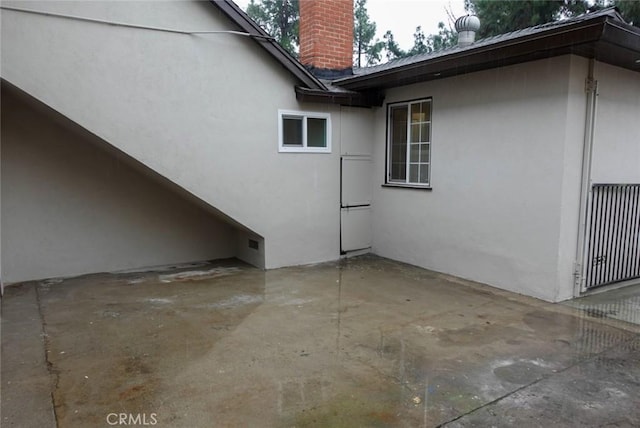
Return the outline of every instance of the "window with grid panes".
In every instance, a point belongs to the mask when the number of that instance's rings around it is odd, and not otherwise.
[[[429,187],[430,182],[431,109],[432,103],[430,98],[416,101],[390,104],[388,108],[388,122],[387,157],[388,161],[387,168],[387,183],[400,185]]]

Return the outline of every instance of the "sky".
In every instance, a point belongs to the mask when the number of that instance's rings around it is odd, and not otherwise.
[[[413,35],[417,26],[421,26],[426,35],[438,32],[437,24],[441,21],[448,25],[449,21],[446,10],[450,10],[456,18],[464,14],[463,0],[367,0],[367,8],[370,19],[377,24],[377,37],[382,40],[383,35],[389,29],[402,49],[409,50],[413,45]],[[244,11],[250,0],[234,0]]]

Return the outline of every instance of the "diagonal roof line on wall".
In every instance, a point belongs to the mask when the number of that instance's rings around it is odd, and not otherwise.
[[[244,31],[251,35],[255,41],[271,55],[286,69],[303,83],[307,88],[317,90],[326,91],[327,87],[309,71],[296,59],[288,52],[283,48],[266,32],[231,0],[209,0],[219,9],[232,21],[240,27]]]
[[[299,101],[321,102],[365,106],[379,105],[383,96],[382,89],[463,74],[566,54],[573,54],[595,59],[636,71],[640,71],[640,29],[626,23],[616,8],[608,8],[567,19],[535,26],[480,40],[465,47],[456,46],[439,51],[395,60],[384,64],[354,70],[354,75],[327,82],[320,81],[296,59],[283,48],[231,0],[209,0],[277,60],[281,65],[302,82],[303,86],[296,86],[296,94]]]
[[[271,38],[271,36],[261,36],[250,34],[245,32],[229,30],[183,30],[172,28],[134,24],[109,20],[92,18],[74,15],[20,8],[8,6],[0,6],[0,10],[38,15],[57,18],[86,22],[96,24],[101,24],[110,26],[169,33],[187,35],[212,34],[231,34],[259,38],[257,37]]]

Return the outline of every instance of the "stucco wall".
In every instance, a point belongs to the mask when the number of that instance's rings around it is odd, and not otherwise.
[[[561,200],[570,192],[575,200],[580,186],[563,188],[566,136],[570,56],[566,56],[388,90],[386,102],[409,100],[433,96],[432,160],[432,191],[383,187],[385,171],[385,136],[386,108],[379,109],[376,116],[375,147],[375,181],[373,211],[374,252],[380,255],[549,300],[558,300],[559,272],[558,258],[561,221]]]
[[[341,115],[342,119],[340,123],[340,139],[341,143],[340,150],[342,155],[360,155],[371,156],[374,145],[374,133],[375,127],[372,126],[377,117],[372,109],[368,109],[348,107],[341,107]]]
[[[585,81],[588,75],[589,61],[583,57],[571,56],[568,73],[568,84],[566,114],[565,139],[562,181],[560,185],[561,192],[559,201],[561,226],[558,250],[558,282],[557,293],[552,300],[559,301],[571,298],[579,291],[575,287],[575,278],[574,273],[576,266],[580,213],[580,192],[582,176],[582,169],[587,99],[585,91]]]
[[[3,281],[7,283],[29,280],[174,263],[232,257],[236,254],[232,227],[176,193],[103,148],[97,138],[90,138],[85,131],[70,122],[48,114],[46,109],[36,109],[14,90],[4,90],[2,96],[1,201],[1,231]]]
[[[593,152],[592,183],[640,183],[640,73],[631,71],[597,62],[594,71],[595,78],[598,82],[598,102]]]
[[[231,34],[185,35],[119,27],[8,11],[2,11],[2,77],[68,117],[264,238],[266,268],[331,260],[339,257],[339,186],[340,112],[338,107],[301,105],[295,100],[294,86],[297,82],[250,38]],[[4,5],[145,25],[186,30],[238,30],[209,2],[157,2],[152,9],[138,2],[8,2]],[[328,112],[332,114],[333,150],[331,154],[278,153],[277,109]]]

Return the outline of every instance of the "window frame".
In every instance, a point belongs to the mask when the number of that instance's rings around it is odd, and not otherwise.
[[[318,112],[311,112],[291,110],[286,110],[280,109],[278,112],[278,151],[281,153],[331,153],[331,117],[330,113]],[[307,123],[308,119],[324,119],[326,124],[325,133],[326,147],[308,147]],[[302,145],[284,145],[283,140],[284,136],[283,121],[286,118],[298,118],[302,119]]]
[[[386,121],[386,149],[385,176],[384,187],[396,187],[422,189],[431,190],[432,180],[432,146],[433,124],[433,97],[425,97],[414,99],[389,103],[387,104]],[[424,164],[428,165],[427,183],[410,182],[410,168],[411,164],[410,160],[411,152],[411,105],[428,102],[430,110],[429,120],[417,124],[428,123],[429,127],[429,132],[428,141],[421,141],[417,144],[428,144],[428,162],[417,162],[420,164]],[[391,114],[393,109],[401,106],[405,106],[407,114],[406,147],[405,172],[405,180],[403,181],[391,178],[392,168],[392,140],[393,126]]]

